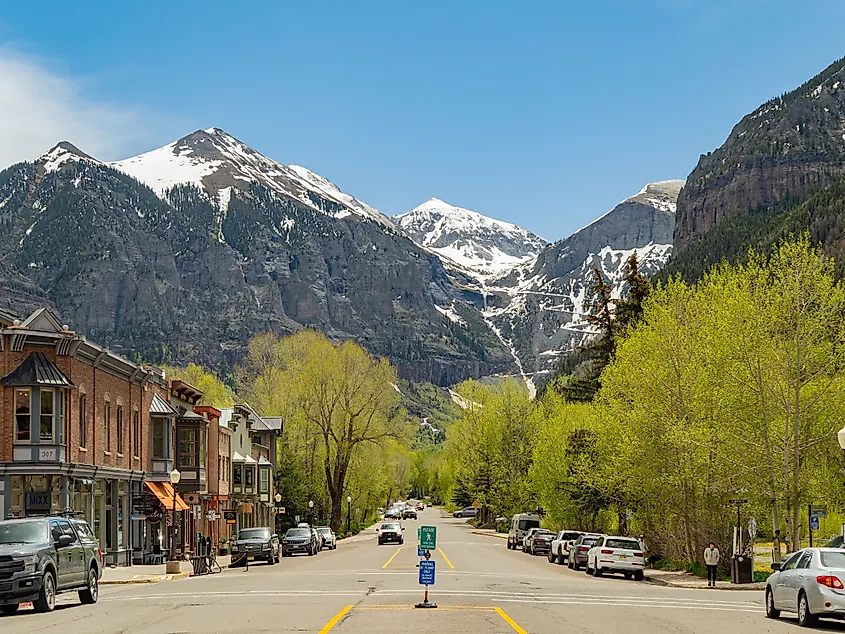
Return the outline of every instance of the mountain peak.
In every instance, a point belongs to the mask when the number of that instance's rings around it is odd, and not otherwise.
[[[69,162],[88,161],[95,163],[100,162],[84,152],[68,141],[61,141],[48,151],[39,157],[35,162],[42,165],[48,173],[58,170],[61,166]]]
[[[518,226],[491,218],[477,212],[452,205],[438,198],[431,198],[408,213],[397,215],[394,219],[413,240],[461,268],[480,275],[498,274],[534,256],[546,243],[542,238]]]

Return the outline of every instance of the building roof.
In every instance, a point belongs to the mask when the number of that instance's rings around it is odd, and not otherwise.
[[[197,404],[204,394],[201,390],[184,381],[176,379],[176,380],[171,381],[171,392],[179,398],[192,404]]]
[[[148,413],[163,416],[173,416],[177,415],[177,411],[163,398],[157,394],[154,394]]]
[[[44,353],[36,351],[29,354],[27,358],[14,370],[0,380],[0,385],[17,386],[41,386],[64,387],[73,387],[73,384],[64,374]]]
[[[181,420],[196,421],[202,421],[207,423],[208,419],[204,416],[192,410],[186,409],[178,415]]]
[[[245,461],[245,457],[238,452],[233,452],[231,458],[232,462],[243,462]]]
[[[259,456],[258,464],[261,465],[272,465],[272,464],[267,458],[262,455]]]

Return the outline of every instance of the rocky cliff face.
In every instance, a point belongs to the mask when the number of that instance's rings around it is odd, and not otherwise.
[[[733,214],[765,214],[795,203],[818,189],[831,185],[845,172],[845,60],[839,60],[797,90],[767,102],[736,125],[723,146],[701,158],[697,166],[689,176],[679,198],[674,244],[678,256],[698,239]]]
[[[68,144],[59,145],[35,162],[15,165],[0,174],[0,247],[7,256],[1,271],[4,306],[23,313],[35,303],[51,302],[72,327],[130,357],[173,362],[198,361],[226,373],[243,353],[251,335],[269,330],[285,333],[305,327],[319,328],[335,339],[356,339],[375,353],[391,358],[405,378],[447,385],[469,377],[509,371],[514,362],[474,307],[462,301],[438,258],[395,230],[389,220],[325,182],[263,158],[219,132],[189,135],[153,157],[106,166]],[[125,173],[133,172],[155,186],[155,192]]]
[[[618,297],[624,290],[622,280],[625,263],[633,252],[637,253],[643,274],[652,275],[661,269],[671,252],[676,200],[684,181],[663,181],[648,185],[636,195],[624,201],[602,217],[565,239],[547,246],[531,261],[490,282],[485,290],[487,304],[485,315],[511,350],[525,376],[541,384],[557,366],[561,356],[581,345],[593,332],[585,318],[588,310],[590,279],[594,267],[598,267],[614,288],[614,295]]]

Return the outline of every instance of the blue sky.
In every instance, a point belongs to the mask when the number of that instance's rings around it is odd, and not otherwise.
[[[157,147],[199,128],[220,127],[277,161],[304,165],[336,182],[341,188],[389,214],[401,213],[434,196],[526,227],[549,239],[563,238],[651,181],[686,177],[701,154],[718,147],[742,116],[773,96],[796,87],[845,54],[841,36],[842,0],[608,0],[543,2],[367,0],[244,2],[6,2],[0,17],[0,158],[6,163],[33,158],[64,137],[103,160],[121,158]]]

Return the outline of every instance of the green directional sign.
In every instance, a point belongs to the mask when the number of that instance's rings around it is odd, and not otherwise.
[[[421,526],[419,533],[419,547],[425,550],[432,550],[436,549],[436,526]]]

